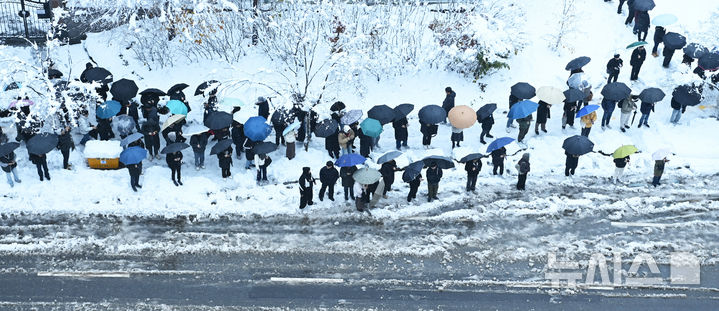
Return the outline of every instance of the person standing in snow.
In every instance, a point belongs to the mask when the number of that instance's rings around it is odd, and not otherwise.
[[[429,149],[431,144],[432,137],[434,137],[437,133],[438,127],[436,124],[432,124],[424,123],[420,121],[421,126],[419,131],[423,134],[422,143],[425,148],[425,149]]]
[[[634,20],[636,11],[635,12],[634,5],[635,0],[627,0],[628,13],[627,18],[625,21],[625,25],[628,25]]]
[[[295,156],[295,152],[296,144],[295,146],[296,139],[297,133],[296,135],[296,130],[291,130],[293,131],[288,131],[284,136],[284,140],[286,144],[286,156],[288,160],[292,160]]]
[[[620,70],[623,65],[623,61],[620,57],[620,54],[615,54],[613,58],[609,60],[606,66],[606,70],[609,75],[607,82],[608,83],[617,82],[618,76],[620,72]]]
[[[335,132],[325,138],[325,147],[331,159],[339,159],[340,155],[339,133],[338,132],[340,131],[335,130]]]
[[[272,163],[272,160],[268,155],[264,154],[256,154],[255,157],[255,164],[257,171],[257,176],[256,180],[258,183],[262,181],[268,181],[267,174],[267,170],[268,166]]]
[[[98,118],[97,120],[97,124],[95,128],[96,132],[99,137],[99,140],[107,141],[115,137],[113,130],[112,132],[111,122],[112,118],[106,119],[102,119]]]
[[[391,191],[391,187],[394,182],[395,178],[395,172],[400,171],[399,167],[397,165],[395,160],[391,160],[382,164],[380,170],[379,170],[382,176],[383,182],[384,180],[383,198],[387,198],[387,192]]]
[[[140,162],[140,163],[128,165],[127,166],[130,177],[130,181],[132,190],[137,193],[137,188],[141,188],[143,187],[139,184],[139,180],[142,170],[142,162]]]
[[[669,161],[666,157],[660,160],[655,160],[654,173],[652,184],[655,187],[659,185],[661,185],[660,181],[664,171],[665,165],[665,163]]]
[[[71,130],[70,126],[66,126],[61,132],[61,134],[57,137],[59,138],[57,147],[61,152],[63,156],[63,168],[69,170],[71,169],[71,165],[69,162],[70,151],[75,149],[75,145],[70,132]]]
[[[491,135],[490,132],[493,126],[494,122],[494,120],[492,114],[488,115],[490,116],[484,118],[484,119],[480,120],[482,131],[480,135],[480,142],[483,144],[487,144],[484,140],[485,135],[487,138],[491,138],[495,137]]]
[[[244,144],[242,145],[244,150],[246,162],[245,163],[245,169],[249,170],[254,163],[253,162],[255,153],[254,155],[253,149],[255,145],[255,142],[250,139],[245,139]],[[238,158],[239,160],[239,155]]]
[[[575,175],[575,171],[578,166],[578,161],[579,155],[575,155],[571,154],[565,151],[566,158],[565,163],[565,176],[568,177],[573,176]]]
[[[567,102],[565,99],[564,103],[563,110],[564,113],[562,119],[562,129],[565,129],[567,124],[568,125],[573,128],[574,128],[574,123],[575,115],[577,111],[577,102]]]
[[[492,151],[491,153],[493,168],[493,175],[497,175],[497,171],[499,170],[499,175],[503,175],[504,169],[504,161],[506,157],[506,148],[502,147],[500,148]]]
[[[233,149],[230,145],[228,148],[221,152],[217,153],[219,167],[221,168],[222,178],[228,178],[232,179],[230,167],[233,165],[232,154]]]
[[[173,183],[177,186],[184,185],[181,181],[181,170],[183,155],[181,151],[166,154],[166,162],[168,166],[171,170],[171,176]]]
[[[630,128],[629,124],[629,120],[632,112],[636,111],[637,107],[635,101],[638,96],[631,95],[620,102],[621,113],[620,122],[620,128],[622,132],[626,132],[626,130]]]
[[[467,173],[467,177],[466,192],[471,192],[469,191],[475,192],[476,187],[476,183],[478,175],[481,170],[482,166],[480,159],[474,159],[465,163],[465,170]]]
[[[520,101],[520,99],[519,98],[515,96],[510,94],[509,99],[509,110],[507,111],[511,110],[512,106]],[[514,120],[508,117],[506,128],[507,133],[509,133],[511,127],[516,127],[512,124]]]
[[[613,112],[616,107],[617,102],[615,101],[609,100],[609,99],[605,97],[601,102],[601,106],[604,112],[603,113],[602,121],[601,122],[601,127],[603,131],[606,128],[611,129],[610,123]]]
[[[646,58],[646,51],[643,46],[639,46],[633,50],[630,61],[630,65],[632,66],[632,70],[630,76],[630,80],[633,81],[638,80],[638,76],[642,65]]]
[[[613,183],[617,184],[615,183],[621,182],[621,178],[623,174],[623,172],[625,168],[628,164],[630,160],[630,159],[629,155],[623,158],[618,158],[614,159],[614,162],[616,167],[615,172],[613,176]]]
[[[627,0],[619,0],[619,4],[617,10],[617,14],[621,14],[622,13],[622,9],[623,5],[626,1]]]
[[[539,136],[539,130],[541,126],[542,132],[547,133],[546,124],[547,120],[551,117],[550,113],[550,109],[552,105],[541,100],[537,103],[539,104],[537,111],[537,119],[535,123],[535,134]]]
[[[354,131],[352,130],[350,126],[346,125],[345,125],[342,130],[338,135],[338,141],[341,151],[341,155],[345,155],[351,153],[351,141],[354,139],[355,135]]]
[[[319,174],[320,178],[321,186],[319,193],[319,200],[323,202],[325,191],[327,191],[327,196],[330,201],[334,201],[334,187],[336,183],[338,178],[339,180],[340,174],[334,166],[332,161],[327,161],[325,166],[320,170]]]
[[[670,118],[670,123],[677,125],[679,124],[679,121],[682,115],[686,110],[686,106],[680,103],[673,97],[672,96],[671,105],[672,110],[673,108],[672,114]]]
[[[580,120],[583,126],[581,130],[581,135],[587,137],[588,137],[589,133],[590,133],[591,129],[597,118],[597,114],[596,111],[594,111],[580,118]],[[585,103],[585,108],[588,104],[589,103]]]
[[[518,182],[516,186],[517,190],[525,190],[525,187],[527,176],[530,170],[530,164],[529,160],[530,154],[525,152],[522,157],[515,166],[518,172]]]
[[[434,162],[432,162],[426,172],[427,177],[428,191],[428,202],[432,202],[432,200],[439,200],[438,193],[439,183],[443,175],[442,169]]]
[[[446,87],[445,90],[446,96],[442,104],[442,108],[447,112],[447,115],[451,109],[454,108],[455,104],[455,100],[456,94],[452,89],[451,87]]]
[[[645,41],[647,36],[650,23],[650,19],[649,15],[647,11],[636,11],[635,19],[635,23],[633,31],[638,37],[638,41]]]
[[[359,138],[360,142],[360,153],[363,157],[368,158],[372,150],[373,143],[373,139],[369,136],[364,134],[363,130],[360,128],[357,133],[357,137]]]
[[[452,132],[451,136],[452,148],[454,149],[456,144],[456,147],[460,147],[460,142],[463,141],[463,130],[452,126]]]
[[[48,171],[47,160],[46,154],[43,154],[39,155],[30,153],[29,158],[32,163],[36,165],[37,172],[41,181],[43,181],[43,177],[49,181],[51,179]]]
[[[654,45],[652,50],[652,54],[654,57],[658,57],[658,48],[659,44],[663,42],[664,35],[666,34],[666,31],[664,27],[660,26],[656,26],[655,28],[655,32],[653,37]]]
[[[531,125],[531,121],[533,120],[531,113],[529,115],[523,118],[517,120],[519,124],[519,128],[518,139],[517,138],[518,143],[522,143],[522,141],[525,137],[528,132]]]
[[[668,68],[674,53],[677,50],[669,48],[665,46],[662,53],[664,57],[663,64],[661,65],[665,68]]]
[[[370,185],[365,185],[357,183],[354,190],[358,195],[355,200],[355,204],[357,211],[362,212],[366,211],[369,212],[368,207],[370,200],[370,196],[372,192]]]
[[[423,175],[419,174],[414,179],[409,182],[410,189],[407,197],[407,201],[408,203],[415,199],[420,185],[423,180],[422,176]]]
[[[312,200],[313,192],[313,186],[316,180],[312,176],[310,167],[303,167],[303,172],[298,180],[300,193],[300,204],[299,208],[302,209],[309,205],[310,206],[314,204]]]
[[[408,142],[408,131],[407,127],[408,123],[406,116],[401,118],[393,121],[392,126],[393,124],[395,138],[396,142],[396,149],[400,151],[402,147],[408,147],[407,140]]]
[[[145,143],[145,147],[148,151],[150,158],[155,157],[159,159],[160,143],[160,139],[158,135],[160,131],[160,127],[158,123],[153,120],[148,120],[143,123],[141,128],[141,132],[144,136]]]
[[[642,114],[640,118],[638,128],[642,128],[640,127],[645,126],[649,129],[648,120],[650,113],[654,111],[654,107],[655,103],[652,103],[641,101],[640,111]]]
[[[353,176],[354,172],[358,170],[356,166],[350,166],[348,167],[343,167],[340,169],[341,183],[343,187],[345,201],[348,201],[350,199],[355,200],[354,191],[354,186],[355,182]]]
[[[14,187],[14,183],[21,183],[21,181],[18,177],[16,168],[17,166],[16,157],[15,153],[11,151],[11,152],[4,156],[0,158],[0,167],[6,174],[8,184],[12,187]]]
[[[238,160],[241,159],[241,155],[244,148],[244,145],[247,139],[244,133],[244,128],[243,124],[233,120],[232,123],[232,128],[230,132],[233,143],[235,147],[236,156]],[[225,132],[221,130],[220,132]]]
[[[195,163],[196,170],[205,169],[204,160],[205,152],[209,137],[209,133],[205,132],[201,133],[195,134],[190,137],[190,144],[192,147],[194,155]]]
[[[269,120],[269,114],[270,116],[269,108],[269,104],[267,100],[263,97],[261,96],[257,98],[257,102],[254,104],[259,107],[258,108],[258,116],[260,116],[266,119],[267,120]]]

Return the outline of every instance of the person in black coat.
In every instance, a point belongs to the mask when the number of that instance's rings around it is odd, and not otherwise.
[[[525,190],[525,187],[527,176],[530,170],[529,153],[524,153],[522,157],[518,163],[517,163],[516,167],[518,171],[518,182],[516,186],[517,190]]]
[[[182,152],[179,151],[177,152],[167,154],[166,158],[166,162],[168,166],[171,170],[171,177],[173,182],[176,186],[183,185],[181,181],[181,169],[183,156]]]
[[[240,159],[244,144],[247,139],[244,133],[244,129],[242,124],[236,121],[232,121],[231,137],[236,149],[236,158]]]
[[[521,101],[520,100],[519,98],[515,96],[510,94],[509,99],[509,110],[510,108],[510,111],[514,104],[515,104]],[[508,117],[508,120],[506,125],[507,131],[508,133],[510,128],[511,127],[513,126],[514,119],[512,119]],[[579,72],[584,72],[580,70]],[[573,73],[575,72],[573,71],[572,71]]]
[[[157,124],[160,124],[159,118],[159,114],[158,110],[156,106],[143,106],[141,110],[143,116],[147,121],[145,122],[153,122]]]
[[[492,151],[491,153],[493,168],[493,175],[497,175],[497,171],[499,170],[499,175],[503,175],[504,169],[504,162],[506,155],[506,148],[503,147]]]
[[[216,96],[216,89],[214,89],[211,94],[212,95],[209,95],[207,100],[203,105],[203,123],[206,122],[208,116],[212,113],[217,111],[217,106],[218,100]]]
[[[325,148],[327,151],[330,157],[331,158],[335,159],[339,159],[340,155],[340,147],[338,139],[338,135],[339,133],[340,132],[336,131],[334,133],[330,135],[325,138]]]
[[[284,147],[285,143],[285,140],[283,135],[282,134],[287,125],[286,123],[282,121],[279,122],[271,121],[275,134],[275,144],[278,146],[283,145]]]
[[[662,64],[664,68],[668,68],[674,53],[677,50],[669,48],[665,46],[662,53],[664,57],[663,64]]]
[[[632,70],[630,76],[630,80],[634,81],[638,79],[638,75],[640,71],[641,67],[643,63],[646,59],[646,51],[643,46],[639,46],[633,50],[630,61],[630,65],[632,66]]]
[[[672,114],[670,118],[670,123],[677,125],[682,115],[686,110],[686,106],[680,103],[673,97],[672,96],[671,105],[672,110],[673,108]]]
[[[396,149],[401,151],[401,147],[408,147],[407,140],[408,142],[408,128],[407,130],[408,122],[405,116],[403,118],[393,121],[392,126],[393,124],[395,138],[396,142]]]
[[[423,179],[421,174],[419,174],[419,175],[409,182],[410,189],[407,198],[407,202],[411,202],[414,198],[415,200],[420,184]]]
[[[221,168],[222,178],[232,178],[230,168],[233,164],[232,155],[232,148],[231,146],[223,151],[217,154],[219,167]]]
[[[8,184],[12,187],[14,187],[14,183],[21,183],[21,180],[18,178],[16,169],[17,165],[15,153],[11,151],[10,153],[0,158],[0,167],[6,174]]]
[[[382,176],[384,182],[383,197],[386,198],[387,192],[391,191],[391,187],[395,180],[395,172],[400,171],[399,167],[397,165],[395,160],[391,160],[382,164],[380,170],[379,170]]]
[[[648,12],[644,11],[636,11],[635,19],[634,32],[638,37],[638,41],[645,41],[647,36],[650,23],[650,18]]]
[[[568,176],[573,176],[578,165],[578,161],[579,155],[572,155],[565,151],[566,158],[565,163],[565,176],[570,177]]]
[[[608,78],[607,83],[615,82],[617,81],[620,70],[623,65],[623,61],[620,57],[620,54],[615,54],[613,58],[609,60],[606,66],[607,73],[610,74]]]
[[[659,44],[663,42],[664,35],[666,34],[666,31],[664,27],[660,26],[656,26],[654,36],[653,35],[654,45],[652,50],[652,54],[655,58],[656,57],[658,56],[658,48]]]
[[[489,116],[484,118],[485,119],[480,120],[482,131],[480,135],[480,142],[483,144],[487,144],[484,140],[485,135],[487,138],[491,138],[495,137],[491,135],[490,132],[493,126],[494,122],[493,116],[491,113]]]
[[[467,192],[471,191],[474,192],[476,188],[476,183],[478,175],[481,170],[482,166],[480,159],[476,159],[466,162],[465,166],[465,170],[467,173],[467,179],[466,190]]]
[[[69,160],[70,150],[75,150],[75,145],[70,132],[70,126],[64,128],[59,136],[57,148],[60,149],[63,156],[63,169],[71,169],[71,165],[69,164]]]
[[[253,150],[254,147],[256,143],[250,139],[245,139],[243,146],[243,150],[244,148],[246,162],[245,163],[245,169],[250,169],[254,164],[254,158],[255,154]]]
[[[619,0],[619,4],[617,10],[617,14],[621,14],[622,12],[622,8],[623,4],[627,1],[625,0]]]
[[[551,117],[550,112],[551,104],[550,104],[541,100],[537,103],[539,104],[537,111],[537,117],[535,125],[535,134],[539,136],[539,131],[540,127],[543,132],[547,133],[546,124],[547,120]]]
[[[151,157],[159,157],[160,145],[160,140],[159,136],[160,128],[159,124],[151,119],[147,119],[149,120],[144,122],[141,128],[141,131],[144,136],[145,143],[145,147]]]
[[[127,115],[131,117],[134,121],[136,129],[139,130],[139,116],[138,107],[137,103],[133,100],[129,101],[121,101],[117,101],[120,102],[122,106],[120,112],[116,115]]]
[[[334,187],[338,178],[340,177],[340,174],[334,166],[332,161],[327,161],[326,166],[321,169],[319,173],[320,178],[321,186],[319,193],[319,200],[323,202],[324,195],[326,190],[328,190],[327,195],[330,201],[334,201]]]
[[[313,205],[312,196],[313,198],[313,186],[316,180],[312,176],[310,167],[303,167],[303,172],[298,180],[300,193],[300,209],[304,209],[308,204],[309,206]]]
[[[262,116],[263,117],[267,120],[269,120],[270,113],[269,104],[267,100],[263,97],[258,97],[257,101],[254,105],[258,106],[258,116]]]
[[[615,172],[612,179],[614,183],[621,182],[621,178],[623,174],[623,172],[625,168],[630,161],[630,156],[627,156],[623,158],[616,158],[613,160],[615,164]]]
[[[577,111],[577,102],[570,102],[564,101],[563,110],[562,125],[562,129],[565,129],[567,124],[568,125],[573,128],[574,126],[575,115]]]
[[[642,128],[640,127],[645,126],[649,129],[648,120],[650,113],[654,111],[654,107],[655,103],[651,103],[642,101],[640,108],[640,111],[642,114],[640,118],[638,128]]]
[[[437,134],[438,126],[439,125],[433,124],[429,124],[420,122],[421,125],[420,130],[423,135],[422,143],[425,148],[427,149],[430,147],[432,138],[433,137]]]
[[[185,142],[186,140],[182,135],[182,127],[188,122],[184,119],[181,120],[171,125],[161,132],[163,137],[168,145],[174,142]],[[175,134],[175,140],[171,141],[169,137],[169,133],[171,133],[174,132]]]
[[[634,4],[635,0],[627,0],[628,12],[627,18],[625,21],[625,25],[629,25],[633,20],[635,17],[635,13]]]
[[[99,119],[98,117],[97,121],[96,130],[98,137],[99,135],[99,140],[107,141],[115,137],[114,133],[111,126],[111,119]]]
[[[438,191],[439,183],[443,175],[443,171],[437,164],[437,163],[432,162],[426,172],[428,188],[428,202],[432,202],[432,200],[438,200]]]
[[[188,114],[191,112],[191,108],[189,102],[187,102],[186,97],[186,96],[183,91],[177,91],[175,92],[170,94],[166,94],[169,96],[170,100],[177,100],[181,102],[186,106]]]
[[[350,197],[353,201],[355,199],[354,192],[354,181],[353,174],[358,170],[356,166],[351,166],[349,167],[342,167],[340,170],[341,182],[343,187],[345,200],[346,202]]]
[[[456,94],[452,89],[451,87],[446,87],[445,90],[446,96],[442,104],[442,108],[448,113],[455,105],[455,100]]]
[[[44,154],[40,155],[32,154],[33,153],[29,154],[29,158],[32,163],[36,165],[37,171],[41,182],[42,180],[43,182],[43,174],[45,179],[49,180],[51,179],[48,171],[47,160],[46,154]]]
[[[141,187],[143,186],[139,185],[139,180],[142,170],[142,163],[137,163],[139,164],[135,164],[127,165],[128,170],[130,177],[131,186],[134,192],[137,192],[137,188],[143,188]]]
[[[193,150],[196,170],[203,169],[205,168],[204,163],[204,157],[209,137],[209,133],[207,132],[197,134],[190,136],[190,144]]]
[[[358,131],[356,136],[359,137],[360,141],[360,153],[363,157],[368,158],[372,150],[373,141],[372,137],[368,136],[364,134],[362,129],[360,128]]]

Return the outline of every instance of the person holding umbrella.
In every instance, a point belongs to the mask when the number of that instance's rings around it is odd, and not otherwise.
[[[467,177],[466,192],[471,192],[469,191],[475,192],[476,187],[476,183],[479,172],[481,171],[482,165],[479,157],[474,159],[470,160],[465,163],[465,170],[467,173]]]
[[[630,61],[632,68],[630,76],[630,80],[634,81],[638,80],[638,76],[642,65],[646,58],[646,51],[643,46],[639,46],[633,50]]]
[[[192,147],[194,155],[195,163],[196,170],[205,169],[204,161],[204,157],[206,148],[209,138],[209,133],[205,131],[191,135],[190,140],[190,144]]]
[[[596,110],[581,117],[580,120],[583,126],[581,130],[581,136],[589,137],[588,136],[589,134],[593,125],[597,118],[597,115]],[[587,103],[585,103],[585,107],[587,107],[590,105]],[[593,106],[596,107],[596,105]]]
[[[566,125],[568,125],[573,128],[574,128],[574,123],[575,115],[577,111],[577,101],[568,101],[564,100],[563,112],[564,112],[562,120],[562,130],[566,129]],[[581,94],[581,91],[577,91],[580,92]]]
[[[335,133],[330,134],[329,136],[325,137],[325,147],[331,159],[339,159],[340,155],[340,153],[339,132],[336,128],[334,132]]]
[[[37,172],[39,176],[40,181],[44,181],[43,177],[49,181],[51,179],[48,171],[47,160],[46,154],[38,154],[30,153],[29,158],[31,162],[32,163],[36,165]]]
[[[219,166],[221,170],[222,178],[228,178],[232,179],[231,171],[231,167],[233,164],[232,155],[232,151],[231,143],[228,143],[225,149],[217,153],[218,161]],[[221,141],[216,144],[219,144],[223,141]]]
[[[601,106],[604,112],[603,113],[602,121],[601,122],[601,127],[603,131],[606,128],[611,129],[611,126],[609,125],[613,111],[616,108],[617,102],[608,98],[605,96],[601,102]]]
[[[174,152],[168,153],[166,156],[166,162],[168,166],[171,170],[171,176],[173,183],[177,186],[184,185],[181,181],[181,169],[183,156],[182,152],[178,150]],[[167,149],[173,145],[178,144],[184,144],[182,143],[174,143],[164,149]]]
[[[664,171],[666,162],[670,161],[665,157],[670,153],[665,150],[659,150],[652,155],[655,161],[654,170],[654,174],[652,184],[655,187],[661,185],[660,181]]]
[[[425,123],[420,121],[420,132],[423,134],[422,143],[425,148],[425,149],[429,149],[431,144],[432,137],[434,137],[437,133],[438,129],[438,125],[434,124]]]
[[[632,112],[636,112],[637,107],[636,102],[638,97],[635,95],[630,95],[619,103],[621,113],[620,122],[620,128],[622,132],[626,132],[626,130],[630,128],[629,121]]]
[[[313,185],[315,184],[315,180],[312,176],[310,167],[302,167],[303,172],[298,180],[300,193],[300,204],[299,208],[302,209],[309,205],[310,206],[314,204],[312,200],[313,192]]]
[[[341,149],[341,155],[343,156],[351,153],[351,142],[355,137],[355,133],[349,125],[345,125],[342,130],[338,135],[338,139],[339,145]]]
[[[670,123],[677,125],[679,124],[679,121],[682,115],[686,110],[686,106],[678,102],[675,97],[672,97],[671,104],[671,108],[673,109],[672,114],[670,118]]]
[[[333,161],[327,161],[326,166],[321,169],[319,174],[320,178],[321,186],[319,193],[319,200],[323,202],[324,194],[327,189],[327,196],[330,201],[334,201],[334,187],[337,180],[340,176],[340,174],[334,166]]]
[[[258,116],[261,116],[265,118],[265,119],[269,119],[270,114],[269,111],[269,105],[268,100],[261,96],[257,98],[257,102],[254,104],[259,107],[258,108]]]
[[[530,114],[525,117],[517,120],[519,124],[519,130],[517,142],[522,144],[522,141],[528,132],[531,125],[531,121],[533,120],[532,114]]]
[[[68,126],[62,129],[61,133],[58,137],[58,143],[57,148],[61,151],[63,158],[63,169],[70,170],[72,166],[69,162],[70,151],[75,149],[75,145],[70,132],[71,128]]]
[[[232,123],[231,136],[232,140],[235,145],[236,156],[238,160],[241,159],[241,155],[243,150],[243,146],[247,139],[245,136],[244,131],[243,124],[237,121],[233,120]]]
[[[635,16],[635,11],[634,4],[635,0],[627,0],[628,11],[628,15],[625,21],[625,25],[628,25],[634,20]]]
[[[635,23],[633,31],[638,37],[638,41],[645,41],[647,36],[650,23],[650,19],[649,15],[647,11],[636,11],[635,19]]]
[[[357,133],[357,137],[359,138],[360,142],[360,153],[363,157],[368,158],[372,150],[373,142],[373,138],[365,134],[362,128],[360,128]]]
[[[620,72],[620,70],[623,65],[623,61],[620,57],[620,54],[615,54],[613,58],[609,60],[606,66],[606,70],[609,75],[607,82],[607,83],[616,82],[617,82],[618,76]]]
[[[170,100],[175,100],[180,101],[186,108],[188,114],[191,110],[191,106],[190,108],[189,102],[187,102],[185,93],[182,91],[186,88],[190,86],[184,83],[180,83],[173,86],[168,90],[166,94],[170,97]]]
[[[432,200],[438,200],[438,193],[439,183],[443,175],[442,169],[438,166],[436,162],[431,162],[426,172],[427,177],[428,189],[428,202],[432,202]]]
[[[391,191],[391,187],[394,182],[395,178],[395,172],[400,171],[399,167],[397,165],[395,160],[391,160],[382,164],[380,170],[379,170],[382,175],[382,178],[384,182],[383,198],[387,198],[387,192]]]
[[[654,45],[652,51],[652,56],[657,57],[658,57],[658,48],[659,44],[663,42],[663,38],[666,33],[666,31],[664,27],[660,26],[656,26],[655,28],[655,32],[653,37]]]
[[[409,182],[410,189],[407,197],[407,201],[408,203],[415,199],[420,185],[423,180],[424,180],[421,174],[418,174],[415,178],[410,181]]]
[[[664,59],[662,65],[664,68],[668,68],[674,53],[677,50],[665,46],[663,50],[662,54],[664,57]]]
[[[484,142],[484,137],[491,138],[495,138],[490,133],[494,123],[493,115],[491,113],[490,115],[481,120],[480,120],[482,131],[480,135],[480,141],[482,144],[486,144],[485,140]]]
[[[619,182],[621,182],[621,178],[623,174],[625,167],[629,164],[630,160],[630,156],[628,155],[625,157],[619,158],[615,158],[614,161],[616,168],[612,179],[615,184]]]
[[[648,125],[648,120],[650,113],[654,111],[654,109],[655,103],[648,102],[642,101],[641,103],[640,110],[641,114],[642,114],[639,120],[639,123],[638,128],[642,128],[642,125],[646,126],[647,128],[651,127]]]
[[[573,154],[571,154],[567,151],[565,151],[566,158],[565,163],[565,176],[568,177],[572,177],[575,175],[575,171],[578,166],[578,161],[579,155]]]
[[[539,136],[539,130],[541,125],[542,132],[547,133],[546,124],[547,120],[551,117],[550,113],[550,109],[552,105],[542,100],[539,100],[538,103],[539,106],[537,110],[537,119],[535,123],[535,134]]]
[[[463,130],[459,128],[452,126],[451,131],[452,129],[452,133],[450,137],[451,139],[452,145],[452,149],[454,149],[456,144],[456,147],[460,147],[460,142],[463,141]]]
[[[141,131],[144,136],[145,143],[145,147],[150,155],[150,158],[155,157],[158,159],[160,158],[159,151],[160,153],[160,139],[158,135],[160,131],[160,125],[153,120],[146,120],[141,127]]]
[[[268,155],[264,154],[256,154],[255,157],[255,165],[257,169],[257,177],[256,179],[258,183],[261,181],[268,181],[267,176],[267,170],[268,166],[272,163],[272,160]]]
[[[525,187],[527,176],[530,170],[530,164],[529,160],[530,154],[528,153],[524,153],[521,158],[515,166],[518,172],[518,181],[516,186],[517,190],[525,190]]]
[[[355,183],[353,176],[354,173],[358,170],[356,166],[348,166],[346,167],[341,167],[340,172],[341,182],[343,187],[345,200],[346,201],[351,198],[353,200],[355,199],[354,192],[353,188]]]
[[[8,184],[12,187],[14,187],[14,183],[22,183],[18,176],[16,168],[17,168],[17,158],[13,150],[20,145],[17,143],[9,143],[4,145],[0,145],[0,151],[8,152],[0,157],[0,167],[6,174]],[[10,149],[9,152],[3,150],[6,148]]]
[[[499,170],[499,176],[503,175],[504,169],[504,161],[506,157],[506,150],[505,146],[500,148],[496,149],[491,152],[491,155],[493,167],[493,175],[497,175],[497,171]]]
[[[406,116],[400,118],[393,121],[392,125],[394,129],[394,133],[396,142],[396,149],[399,151],[403,147],[408,147],[407,143],[408,139],[408,129],[407,131],[408,122]]]

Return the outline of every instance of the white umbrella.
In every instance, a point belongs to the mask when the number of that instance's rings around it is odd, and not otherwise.
[[[656,161],[657,160],[662,160],[672,154],[670,150],[665,148],[658,150],[652,154],[652,159]]]

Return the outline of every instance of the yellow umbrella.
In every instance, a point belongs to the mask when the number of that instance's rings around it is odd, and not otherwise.
[[[162,124],[161,131],[163,131],[167,128],[180,121],[184,119],[187,116],[183,115],[176,114],[171,116]]]
[[[468,128],[474,125],[477,120],[476,114],[474,110],[468,106],[464,105],[459,105],[461,106],[456,106],[449,111],[448,116],[450,122],[455,128],[464,129]]]
[[[620,147],[613,153],[613,158],[617,159],[626,157],[637,152],[638,150],[635,146],[631,145],[624,145]]]

